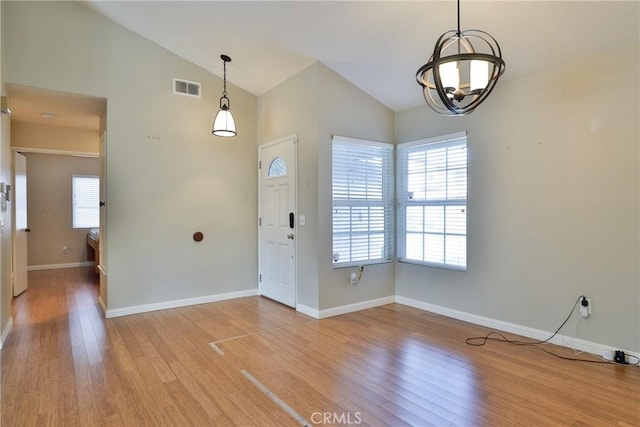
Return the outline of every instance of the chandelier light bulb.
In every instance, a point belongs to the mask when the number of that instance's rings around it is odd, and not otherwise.
[[[458,63],[454,61],[455,62],[450,62],[439,65],[440,79],[441,77],[442,84],[449,97],[453,97],[453,93],[460,88],[460,78],[458,66]]]
[[[485,89],[489,81],[489,65],[490,65],[487,61],[479,60],[470,60],[470,89],[472,92],[477,91],[481,91]]]

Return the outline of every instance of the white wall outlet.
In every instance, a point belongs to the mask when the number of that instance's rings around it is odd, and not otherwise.
[[[299,225],[302,226],[306,226],[306,216],[304,215],[299,215]]]
[[[68,254],[70,252],[70,248],[68,246],[64,246],[63,248],[63,252],[64,254]]]
[[[587,298],[585,298],[587,304],[586,306],[582,305],[582,299],[580,302],[580,311],[582,318],[586,318],[590,316],[592,312],[592,304],[591,299]]]
[[[351,283],[352,284],[356,284],[358,281],[357,274],[356,272],[352,272],[350,277]]]

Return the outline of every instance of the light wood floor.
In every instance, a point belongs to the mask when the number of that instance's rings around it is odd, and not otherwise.
[[[1,426],[228,426],[295,426],[298,422],[248,379],[247,374],[257,380],[304,419],[313,424],[448,426],[570,425],[575,426],[640,426],[640,369],[563,361],[536,349],[493,343],[481,348],[466,346],[464,338],[486,334],[487,329],[395,304],[317,321],[264,298],[254,297],[104,320],[97,305],[97,288],[91,268],[29,272],[29,290],[13,301],[14,328],[1,352]],[[573,351],[546,346],[569,356]]]

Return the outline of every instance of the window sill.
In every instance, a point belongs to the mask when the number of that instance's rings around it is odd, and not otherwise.
[[[362,266],[365,266],[381,264],[389,264],[393,263],[393,262],[392,258],[388,260],[366,261],[361,262],[339,263],[334,263],[332,266],[333,269],[350,268]]]
[[[467,272],[467,267],[464,267],[444,264],[427,262],[414,260],[404,259],[398,258],[398,262],[402,263],[418,265],[428,267],[439,268],[443,269],[463,272]]]

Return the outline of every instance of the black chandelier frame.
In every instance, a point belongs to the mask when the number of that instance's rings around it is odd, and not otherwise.
[[[488,96],[493,90],[500,76],[504,73],[506,65],[502,57],[501,49],[496,39],[486,32],[481,30],[460,30],[460,0],[458,0],[457,16],[458,29],[448,31],[440,36],[428,63],[419,68],[416,74],[417,83],[423,88],[423,95],[427,104],[437,113],[452,116],[467,115],[474,111]],[[477,60],[487,62],[490,67],[487,84],[484,88],[471,90],[471,77],[467,83],[460,83],[458,88],[447,87],[443,86],[440,65],[455,62],[459,64],[468,63],[470,68],[471,61]],[[443,55],[444,50],[449,49],[452,45],[457,48],[457,54]],[[476,51],[479,46],[485,49],[481,52]],[[437,100],[433,95],[437,95]]]

